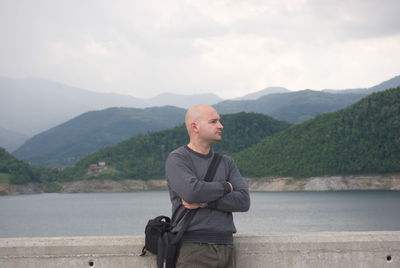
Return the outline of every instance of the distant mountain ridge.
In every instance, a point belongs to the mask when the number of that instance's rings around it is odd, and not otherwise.
[[[273,117],[279,120],[283,120],[293,124],[301,123],[318,115],[339,110],[358,101],[362,98],[372,93],[400,86],[400,76],[395,77],[370,88],[364,89],[332,90],[315,91],[310,89],[299,91],[290,91],[284,88],[270,88],[274,90],[288,91],[277,94],[271,94],[263,95],[257,99],[250,98],[235,100],[226,100],[216,104],[214,106],[221,114],[243,112],[255,112],[265,114]],[[269,92],[268,88],[259,92]],[[259,96],[255,95],[248,94],[251,96]]]
[[[33,78],[17,79],[0,77],[0,126],[9,130],[17,132],[29,136],[39,133],[57,125],[83,113],[113,107],[121,107],[142,108],[168,105],[186,108],[200,100],[202,103],[211,105],[223,100],[214,94],[200,94],[194,95],[164,94],[148,99],[137,98],[125,95],[108,93],[99,93],[82,89],[43,79]]]
[[[396,87],[400,86],[400,75],[399,75],[381,83],[375,86],[368,88],[345,89],[339,90],[332,89],[328,89],[322,90],[325,92],[339,94],[355,93],[358,94],[369,94],[380,91],[392,88],[396,88]]]
[[[267,95],[281,93],[287,93],[291,91],[287,89],[282,87],[269,87],[262,90],[252,93],[245,95],[244,96],[232,99],[230,100],[254,100]]]
[[[85,112],[106,108],[112,106],[130,106],[139,105],[139,99],[133,97],[123,96],[115,94],[104,94],[96,93],[69,86],[63,84],[42,79],[29,78],[25,79],[15,79],[0,77],[0,125],[7,129],[19,132],[29,136],[39,133]]]
[[[194,105],[201,104],[206,104],[211,105],[219,102],[223,100],[223,99],[214,94],[210,93],[198,94],[192,94],[188,95],[171,93],[163,93],[151,98],[147,99],[143,99],[142,102],[143,107],[166,106],[166,105],[170,106],[174,106],[187,109]]]
[[[364,94],[335,94],[324,92],[308,90],[301,91],[296,91],[288,93],[272,94],[261,97],[255,100],[224,101],[213,106],[222,114],[225,114],[241,112],[253,112],[265,114],[273,117],[279,120],[283,120],[292,123],[301,123],[316,116],[317,115],[329,112],[333,112],[345,107],[356,102],[365,96]]]
[[[28,138],[26,135],[0,127],[0,147],[2,147],[8,151],[8,152],[12,152],[16,150],[19,146],[25,142]]]
[[[369,89],[333,91],[340,94],[334,94],[326,92],[312,93],[308,91],[295,91],[291,92],[285,88],[277,87],[272,87],[256,92],[248,94],[235,100],[224,101],[214,94],[183,95],[170,93],[164,93],[149,99],[141,99],[129,96],[93,92],[42,79],[31,78],[23,79],[16,79],[0,77],[0,128],[8,130],[0,132],[0,146],[7,148],[10,152],[22,145],[24,139],[17,139],[16,136],[32,136],[47,130],[88,111],[95,111],[113,107],[134,107],[138,108],[169,105],[186,108],[195,104],[202,103],[212,105],[220,109],[220,113],[235,113],[243,111],[263,113],[291,123],[298,123],[303,122],[319,114],[337,110],[355,102],[365,95],[377,90],[381,90],[400,85],[400,75]],[[357,92],[350,95],[346,95],[352,92]],[[331,95],[344,95],[340,97]]]
[[[136,135],[148,133],[150,131],[157,131],[173,127],[182,124],[184,120],[185,109],[169,106],[140,109],[134,108],[110,108],[98,111],[88,112],[81,115],[35,136],[22,145],[18,150],[14,152],[15,156],[35,166],[58,167],[71,165],[83,157],[104,147],[110,146]]]

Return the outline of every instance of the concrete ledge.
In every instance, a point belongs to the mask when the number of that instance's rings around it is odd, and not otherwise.
[[[237,235],[234,240],[237,251],[237,267],[272,267],[276,268],[283,267],[287,268],[298,267],[305,268],[322,267],[326,268],[333,267],[347,268],[364,267],[400,267],[400,230],[391,232],[326,232],[304,233],[268,233],[257,235]],[[27,268],[32,267],[42,268],[53,267],[122,267],[155,267],[155,256],[149,254],[144,257],[138,256],[144,244],[144,237],[54,237],[52,238],[0,238],[0,267],[8,268],[21,267]]]

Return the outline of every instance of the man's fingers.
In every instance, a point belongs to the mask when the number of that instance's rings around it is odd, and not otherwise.
[[[190,209],[195,209],[199,208],[199,204],[197,203],[192,203],[192,204],[187,202],[184,200],[182,200],[182,203],[185,208]]]

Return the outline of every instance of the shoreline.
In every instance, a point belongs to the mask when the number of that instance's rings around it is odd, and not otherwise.
[[[381,190],[400,191],[400,173],[395,174],[375,175],[354,175],[332,176],[324,176],[305,178],[281,177],[246,178],[250,191],[335,191],[358,190]],[[0,184],[0,195],[40,194],[41,193],[84,193],[107,192],[126,192],[156,190],[167,190],[166,180],[126,180],[117,181],[109,180],[86,180],[67,182],[41,183],[32,183],[21,185]]]

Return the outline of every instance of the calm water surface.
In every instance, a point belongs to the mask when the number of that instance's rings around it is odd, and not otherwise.
[[[0,196],[0,237],[33,237],[56,236],[86,236],[143,235],[144,227],[149,219],[162,214],[170,216],[170,203],[168,193],[164,191],[153,191],[150,192],[114,193],[64,194],[51,194],[8,196]],[[371,231],[400,230],[400,192],[378,191],[348,191],[344,192],[251,192],[251,208],[249,212],[234,214],[235,222],[239,233],[286,232],[309,231]]]

